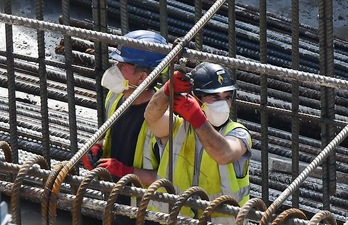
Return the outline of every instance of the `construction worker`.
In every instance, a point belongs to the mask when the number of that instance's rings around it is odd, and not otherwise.
[[[233,197],[242,205],[249,199],[249,186],[248,165],[251,154],[251,137],[247,129],[241,124],[228,119],[232,102],[236,95],[236,84],[227,70],[221,66],[213,63],[203,62],[197,66],[187,75],[175,71],[173,80],[174,84],[174,112],[179,115],[174,117],[173,134],[173,183],[178,195],[192,186],[200,186],[206,191],[211,201],[222,195],[229,195]],[[158,178],[168,178],[169,150],[167,142],[169,135],[169,117],[168,106],[170,81],[167,81],[163,87],[152,97],[145,111],[145,117],[149,127],[157,137],[160,144],[164,147],[158,172]],[[212,223],[233,224],[233,218],[221,214],[213,213]],[[190,208],[186,207],[181,209],[181,214],[189,216],[196,216]],[[155,207],[163,209],[160,203],[155,203]],[[191,96],[192,80],[193,78],[193,91]]]
[[[96,167],[103,167],[107,169],[114,178],[115,182],[127,174],[135,174],[140,178],[143,184],[148,185],[152,183],[156,178],[156,170],[158,166],[159,155],[152,151],[155,140],[149,129],[144,119],[144,111],[149,101],[155,92],[154,87],[156,83],[152,84],[138,96],[130,106],[118,119],[106,133],[105,137],[101,142],[94,144],[86,155],[82,159],[84,166],[90,170]],[[117,62],[104,72],[101,84],[110,90],[107,95],[105,105],[108,119],[115,111],[134,91],[147,77],[151,72],[161,61],[166,56],[163,54],[137,49],[125,46],[120,46],[118,52],[112,52],[110,56]],[[166,44],[166,40],[160,35],[154,32],[145,30],[138,30],[126,34],[125,37],[132,38],[141,41],[153,42],[160,44]],[[117,216],[116,219],[117,224],[135,224],[135,220],[125,216]],[[117,203],[126,205],[130,205],[130,197],[121,195],[117,199]],[[149,221],[145,224],[158,224]]]

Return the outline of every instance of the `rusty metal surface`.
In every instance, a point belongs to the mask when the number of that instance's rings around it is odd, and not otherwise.
[[[138,209],[113,203],[118,194],[122,194],[131,195],[135,194],[134,189],[127,187],[126,184],[138,180],[137,186],[139,189],[139,178],[131,174],[124,177],[111,189],[112,183],[108,184],[109,196],[106,203],[105,198],[93,194],[85,195],[83,202],[80,197],[82,192],[80,191],[75,195],[72,190],[67,190],[61,193],[57,196],[56,207],[66,210],[75,209],[81,210],[73,216],[74,224],[80,224],[79,214],[82,213],[100,218],[104,211],[105,223],[107,224],[112,221],[113,216],[117,214],[132,216],[138,215],[138,224],[143,223],[144,219],[167,223],[206,224],[214,211],[230,215],[234,215],[240,222],[247,220],[256,222],[259,221],[265,209],[264,202],[260,199],[253,198],[245,204],[243,208],[240,208],[237,202],[230,196],[221,196],[210,202],[204,199],[204,191],[196,187],[188,189],[185,195],[189,196],[190,204],[181,200],[184,196],[176,195],[168,195],[164,193],[157,193],[157,189],[164,186],[170,189],[171,185],[169,181],[164,179],[159,180],[150,185],[148,190],[140,187],[141,192],[136,195],[143,197]],[[275,224],[298,224],[317,223],[316,221],[326,220],[331,224],[335,224],[336,222],[332,213],[325,211],[320,211],[308,221],[301,210],[296,209],[282,211],[279,215],[273,222]],[[5,194],[16,195],[19,197],[28,199],[34,202],[40,202],[42,194],[47,190],[51,179],[43,179],[47,180],[45,185],[30,186],[22,184],[20,193],[16,193],[17,188],[12,188],[16,184],[10,182],[0,181],[0,191]],[[182,205],[193,206],[204,210],[201,217],[197,220],[176,215],[175,208]],[[162,201],[175,203],[172,211],[168,214],[161,212],[154,212],[147,210],[145,215],[143,210],[145,209],[150,199],[153,201]],[[39,169],[32,168],[33,160],[29,160],[26,164],[22,165],[20,170],[26,170],[26,174],[37,174],[41,177],[52,176],[46,172],[42,174],[43,169]],[[89,172],[86,176],[79,179],[81,183],[80,188],[87,187],[88,183],[92,181],[91,179],[101,172],[107,177],[110,176],[107,171],[96,171]],[[12,208],[19,208],[20,202],[12,199]],[[99,187],[103,186],[109,181],[95,180],[92,183],[99,183]],[[42,214],[43,225],[47,220],[47,214]],[[202,200],[191,197],[198,194],[203,196]],[[20,217],[16,217],[13,221],[20,222]],[[6,164],[9,168],[16,165]],[[24,181],[31,178],[26,178],[22,176]],[[56,169],[62,167],[57,165]],[[41,156],[42,164],[44,161]],[[97,186],[93,186],[98,190]],[[169,193],[173,193],[172,189]],[[75,179],[68,179],[71,181]]]

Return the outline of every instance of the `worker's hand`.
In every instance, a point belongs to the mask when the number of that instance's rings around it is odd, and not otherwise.
[[[202,125],[207,121],[207,119],[199,104],[195,98],[192,95],[188,94],[186,95],[176,95],[174,98],[174,104],[173,108],[174,112],[175,112],[181,116],[191,124],[195,129],[198,128]]]
[[[89,150],[82,158],[82,162],[85,168],[89,170],[93,170],[96,166],[97,161],[102,157],[103,148],[102,147],[100,144],[94,144]]]
[[[174,89],[174,94],[184,93],[188,93],[191,91],[193,83],[193,81],[189,76],[182,73],[178,71],[175,71],[173,75]],[[169,80],[165,83],[164,88],[164,93],[168,96],[169,96],[170,88],[170,80]]]
[[[134,171],[134,167],[128,166],[125,165],[114,158],[101,158],[97,163],[97,167],[103,167],[107,169],[113,177],[114,176],[120,178],[128,174],[132,174]]]

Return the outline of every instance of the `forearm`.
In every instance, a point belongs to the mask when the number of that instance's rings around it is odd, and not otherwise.
[[[157,176],[157,171],[155,170],[151,170],[139,169],[135,168],[134,170],[134,174],[139,177],[141,181],[144,185],[148,186],[154,182],[156,180]]]
[[[203,125],[195,130],[200,141],[202,145],[209,155],[211,157],[219,164],[223,165],[229,163],[234,162],[240,159],[240,152],[238,148],[233,149],[234,144],[229,141],[222,135],[213,128],[209,122],[205,122]]]
[[[167,109],[168,107],[169,96],[165,95],[162,88],[154,94],[154,95],[148,104],[145,111],[144,116],[147,122],[151,124],[156,122],[161,119],[161,118]]]
[[[169,96],[165,95],[162,88],[157,92],[155,94],[152,98],[147,106],[145,111],[144,116],[149,128],[154,134],[156,136],[161,139],[164,143],[169,134],[169,114],[167,110],[168,106]]]

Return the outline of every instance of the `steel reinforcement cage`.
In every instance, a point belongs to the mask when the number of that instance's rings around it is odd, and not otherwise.
[[[56,208],[71,211],[73,224],[80,224],[81,214],[102,219],[104,224],[111,224],[115,214],[137,217],[137,224],[143,224],[145,219],[171,224],[207,224],[214,210],[236,216],[236,224],[242,224],[246,218],[252,223],[297,224],[316,224],[322,221],[331,224],[344,224],[348,219],[347,189],[348,157],[347,127],[348,115],[348,89],[347,72],[348,44],[333,36],[333,1],[318,0],[319,29],[299,23],[299,0],[292,0],[292,19],[286,19],[267,12],[267,0],[259,1],[259,8],[236,4],[235,0],[202,1],[79,0],[70,1],[62,0],[59,23],[45,21],[44,0],[35,0],[35,17],[21,17],[13,14],[12,1],[4,0],[4,12],[0,12],[0,20],[5,29],[6,50],[0,50],[0,85],[8,91],[7,96],[0,96],[0,144],[2,151],[0,192],[11,197],[11,212],[14,224],[21,224],[20,199],[24,198],[41,204],[42,224],[56,224]],[[230,68],[239,88],[231,117],[242,123],[249,129],[253,139],[253,157],[250,163],[251,200],[240,207],[231,196],[222,196],[212,201],[204,201],[205,191],[198,187],[192,187],[180,196],[175,194],[170,180],[162,179],[145,188],[135,175],[127,175],[117,183],[113,183],[108,172],[100,168],[87,172],[80,164],[80,159],[152,81],[159,78],[161,71],[169,65],[170,71],[162,80],[171,79],[172,69],[185,65],[188,69],[197,61],[217,62]],[[165,58],[125,102],[106,120],[104,113],[105,91],[100,84],[103,72],[113,63],[108,54],[119,45],[129,46],[168,54]],[[37,52],[33,57],[15,52],[14,27],[24,27],[36,31]],[[149,43],[126,38],[121,35],[135,29],[150,29],[160,32],[168,41],[168,45]],[[47,33],[62,38],[55,48],[55,53],[64,57],[59,59],[47,59]],[[182,205],[203,209],[203,215],[196,219],[177,216]],[[146,211],[149,200],[167,202],[171,207],[169,213]],[[136,196],[139,200],[138,208],[113,203],[119,194]],[[17,97],[19,92],[40,97],[40,103],[25,102]],[[73,17],[83,8],[90,11],[91,20],[83,20]],[[57,110],[47,106],[52,100],[67,105],[67,110]],[[77,113],[81,108],[95,113],[95,118],[89,118]],[[119,21],[116,26],[109,26],[110,18]],[[163,186],[168,193],[155,192]],[[179,36],[181,41],[175,45],[171,45]],[[189,198],[197,194],[203,199]]]

